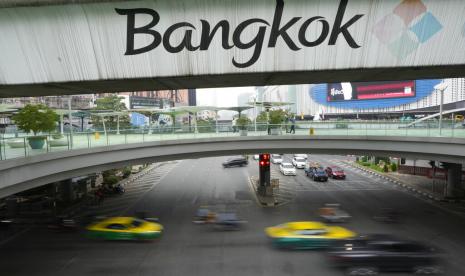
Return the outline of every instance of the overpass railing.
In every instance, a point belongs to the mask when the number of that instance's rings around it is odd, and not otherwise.
[[[217,124],[202,126],[165,127],[161,126],[149,129],[128,129],[105,131],[101,130],[60,134],[47,134],[36,136],[13,134],[4,134],[0,140],[0,160],[20,158],[53,152],[90,148],[103,147],[113,145],[159,141],[206,138],[225,137],[256,136],[274,135],[278,136],[293,135],[300,135],[317,136],[321,135],[354,136],[397,136],[426,137],[446,137],[465,138],[465,126],[454,122],[444,123],[440,133],[437,122],[430,122],[414,127],[406,127],[408,122],[377,122],[343,121],[313,121],[295,124],[295,132],[290,133],[292,124],[284,124],[276,125],[262,124],[243,126],[237,126]],[[43,148],[34,149],[38,141],[43,140]]]

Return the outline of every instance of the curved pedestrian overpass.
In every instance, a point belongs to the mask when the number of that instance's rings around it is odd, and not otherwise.
[[[81,133],[61,139],[61,146],[52,136],[48,137],[47,148],[40,150],[31,150],[27,144],[27,138],[3,138],[1,145],[3,159],[0,163],[0,197],[16,193],[24,190],[73,177],[128,165],[173,160],[266,152],[273,153],[313,153],[391,156],[461,163],[465,158],[465,129],[449,129],[442,132],[446,136],[438,137],[438,129],[417,129],[401,128],[399,123],[381,124],[343,123],[339,122],[327,123],[315,123],[299,125],[295,134],[288,134],[283,130],[270,132],[277,135],[269,135],[266,129],[254,131],[250,129],[245,137],[236,132],[221,132],[217,131],[205,132],[201,129],[193,133],[183,133],[175,129],[168,129],[155,133],[107,133],[107,135],[97,135],[93,133]]]

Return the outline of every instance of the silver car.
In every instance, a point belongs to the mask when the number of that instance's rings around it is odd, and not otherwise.
[[[290,163],[282,163],[279,168],[280,168],[280,172],[284,175],[296,175],[296,170],[294,166]]]
[[[282,155],[278,154],[272,154],[271,157],[271,162],[274,164],[281,164],[283,160],[283,159]]]

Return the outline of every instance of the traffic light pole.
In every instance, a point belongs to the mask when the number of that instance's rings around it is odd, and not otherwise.
[[[263,196],[270,196],[272,195],[272,191],[270,173],[270,154],[260,154],[259,157],[259,182],[258,193]]]

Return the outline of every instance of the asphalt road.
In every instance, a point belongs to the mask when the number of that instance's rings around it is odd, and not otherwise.
[[[144,210],[159,218],[165,229],[164,235],[156,242],[116,242],[87,240],[82,233],[54,233],[42,227],[34,228],[5,243],[0,245],[0,275],[271,275],[344,275],[328,266],[323,253],[319,251],[283,251],[272,248],[262,230],[266,227],[289,221],[317,219],[316,210],[326,203],[340,203],[354,218],[345,226],[358,233],[391,233],[401,236],[429,242],[442,248],[447,254],[449,261],[446,275],[455,276],[465,275],[465,265],[462,260],[465,253],[465,217],[450,212],[400,189],[385,181],[350,167],[345,168],[348,180],[331,180],[327,183],[318,183],[308,179],[300,169],[297,176],[281,176],[277,171],[277,165],[272,165],[273,175],[280,178],[284,204],[275,208],[263,208],[258,205],[251,191],[247,178],[258,174],[256,161],[251,161],[248,167],[224,169],[220,165],[227,157],[212,158],[180,161],[157,177],[150,174],[140,180],[144,188],[142,192],[127,195],[129,204],[125,204],[124,196],[119,200],[121,207],[120,213],[130,215],[137,211]],[[200,205],[212,205],[218,210],[234,210],[248,222],[243,231],[219,232],[205,225],[194,225],[191,219]],[[385,224],[374,221],[371,217],[384,207],[396,208],[402,212],[401,224]],[[311,160],[319,161],[322,165],[339,164],[347,157],[327,156],[310,156]],[[111,214],[118,213],[112,205]]]

